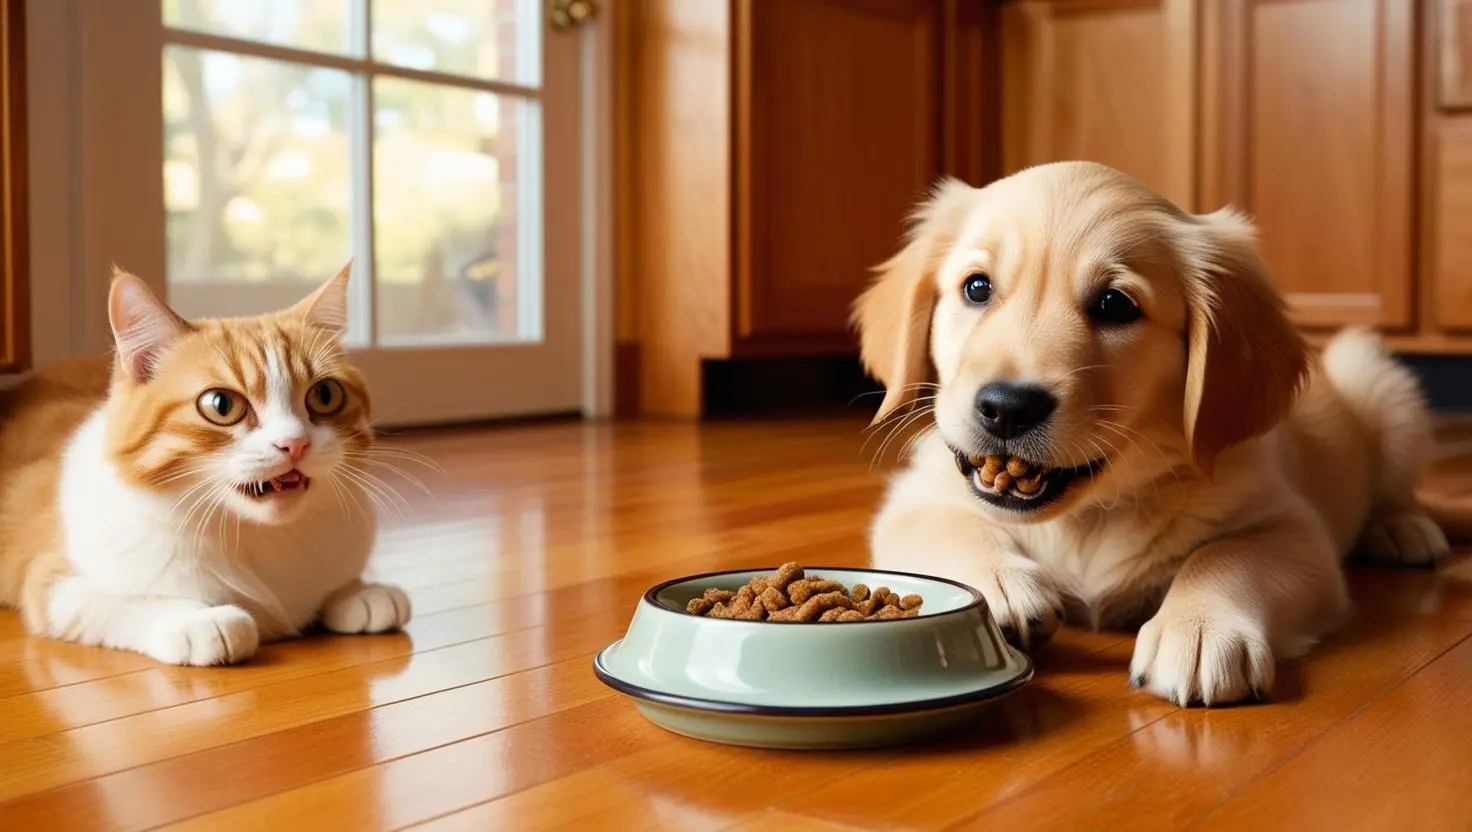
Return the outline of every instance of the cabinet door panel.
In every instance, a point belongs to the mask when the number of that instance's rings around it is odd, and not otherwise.
[[[931,0],[744,0],[738,6],[736,191],[736,339],[758,349],[761,342],[852,349],[854,340],[848,329],[849,306],[872,277],[871,268],[894,252],[906,216],[939,175],[939,3]]]
[[[1010,4],[1004,8],[1004,163],[1008,173],[1045,162],[1082,159],[1103,163],[1126,172],[1188,209],[1194,206],[1195,6],[1193,0],[1059,0]]]
[[[1472,115],[1445,120],[1438,129],[1432,170],[1435,178],[1434,197],[1430,219],[1433,224],[1432,277],[1436,302],[1434,306],[1436,323],[1444,328],[1463,331],[1472,330]]]
[[[1439,75],[1437,97],[1439,106],[1448,110],[1461,110],[1472,109],[1472,0],[1438,0],[1440,15],[1436,22],[1439,38],[1435,45]]]
[[[1207,162],[1221,167],[1204,174],[1221,176],[1223,200],[1251,212],[1259,227],[1263,255],[1301,324],[1315,329],[1358,323],[1396,328],[1411,324],[1412,295],[1413,105],[1413,0],[1228,0],[1214,36],[1226,39],[1217,53],[1225,65],[1206,72],[1224,86],[1208,100],[1233,102],[1234,110],[1207,110],[1206,129],[1224,132],[1219,156]]]

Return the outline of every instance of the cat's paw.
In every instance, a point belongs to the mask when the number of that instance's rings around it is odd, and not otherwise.
[[[176,665],[206,666],[235,664],[250,659],[259,647],[259,634],[255,621],[244,609],[231,605],[220,605],[171,615],[158,622],[146,654],[159,661]]]
[[[1425,514],[1413,510],[1377,518],[1368,524],[1360,539],[1358,549],[1362,559],[1374,564],[1386,566],[1432,566],[1450,553],[1449,543],[1441,528]]]
[[[408,596],[399,587],[379,584],[356,584],[339,591],[329,598],[322,609],[321,622],[325,628],[333,632],[348,634],[381,633],[402,628],[410,621],[412,610]]]
[[[1163,609],[1139,630],[1130,667],[1130,684],[1181,706],[1196,704],[1211,706],[1261,698],[1270,691],[1275,671],[1274,658],[1264,632],[1240,615]]]

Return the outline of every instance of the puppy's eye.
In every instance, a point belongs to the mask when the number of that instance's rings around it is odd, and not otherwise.
[[[987,304],[991,298],[992,288],[989,277],[983,274],[976,274],[968,277],[962,287],[962,293],[964,298],[969,304],[978,306]]]
[[[235,425],[244,419],[250,407],[240,394],[224,389],[211,389],[201,394],[196,401],[197,410],[206,420],[216,425],[224,427]]]
[[[1117,325],[1132,323],[1141,317],[1142,311],[1130,296],[1118,289],[1110,288],[1102,292],[1088,309],[1089,316],[1099,323]]]

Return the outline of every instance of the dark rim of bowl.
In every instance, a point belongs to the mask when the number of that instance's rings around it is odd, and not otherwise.
[[[740,715],[780,717],[852,717],[909,714],[945,710],[998,698],[1016,690],[1031,680],[1034,674],[1034,664],[1027,654],[1008,646],[1008,651],[1022,660],[1022,667],[1016,676],[1001,684],[972,692],[931,699],[857,706],[767,706],[691,697],[658,691],[623,681],[612,675],[603,665],[603,657],[609,647],[596,654],[593,661],[595,676],[608,687],[632,698],[692,710]]]
[[[969,593],[972,599],[970,603],[957,608],[937,612],[923,613],[913,618],[906,618],[844,622],[844,626],[897,624],[946,615],[959,614],[978,607],[986,608],[986,600],[979,590],[960,582],[936,576],[896,571],[867,568],[832,566],[804,566],[804,572],[842,571],[878,575],[889,575],[950,585]],[[823,622],[811,621],[789,622],[749,621],[738,619],[714,618],[707,616],[698,616],[683,609],[662,604],[658,600],[659,593],[675,585],[727,575],[760,572],[774,572],[775,568],[766,569],[753,568],[714,571],[667,580],[652,587],[644,593],[643,600],[659,609],[696,618],[733,624],[768,624],[785,627],[819,625],[830,626],[836,622]]]

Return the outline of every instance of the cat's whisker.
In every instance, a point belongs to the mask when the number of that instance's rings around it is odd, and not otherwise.
[[[411,510],[411,504],[393,489],[387,487],[377,478],[367,474],[348,463],[344,463],[337,468],[341,474],[357,484],[364,494],[380,510],[394,515],[396,519],[404,519],[407,511]]]
[[[399,467],[389,462],[379,459],[349,455],[345,455],[345,459],[350,459],[360,463],[379,467],[403,478],[433,500],[435,496],[423,481]]]
[[[361,517],[366,521],[371,519],[371,515],[354,493],[354,489],[349,488],[343,481],[341,474],[335,471],[327,476],[327,482],[338,496],[346,514],[350,511],[347,501],[351,501],[351,508],[355,508]]]
[[[442,474],[446,473],[445,469],[434,459],[424,454],[407,449],[381,446],[373,446],[364,453],[369,456],[386,456],[401,459],[407,462],[414,462]]]

